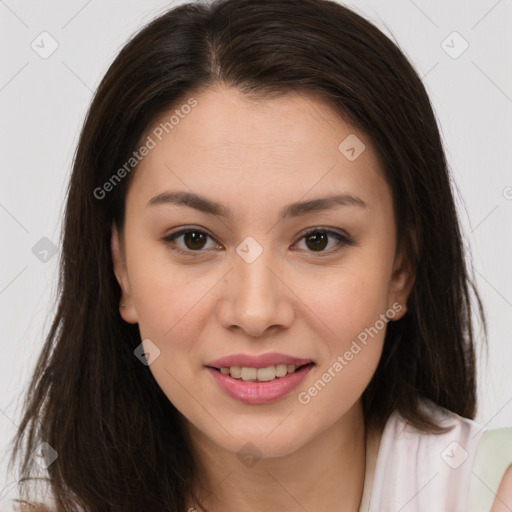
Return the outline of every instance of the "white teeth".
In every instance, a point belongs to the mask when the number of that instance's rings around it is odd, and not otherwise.
[[[241,378],[241,369],[243,368],[234,366],[229,368],[229,372],[231,376],[231,377],[239,379]]]
[[[270,381],[276,378],[276,370],[275,366],[271,366],[263,368],[259,368],[257,372],[257,380],[262,381]]]
[[[275,380],[273,379],[283,377],[289,374],[295,372],[297,366],[293,365],[278,364],[278,365],[269,366],[264,368],[240,367],[236,366],[220,368],[220,372],[225,375],[229,375],[233,378],[237,379],[241,379],[245,381],[258,381],[265,382]]]
[[[257,369],[255,368],[242,367],[241,370],[241,377],[243,381],[253,380],[257,378]]]
[[[287,373],[287,365],[283,364],[278,364],[280,365],[276,365],[275,376],[278,377],[284,377]]]

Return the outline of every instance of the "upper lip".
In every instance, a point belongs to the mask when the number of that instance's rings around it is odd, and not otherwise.
[[[305,359],[291,356],[279,353],[266,353],[264,354],[255,355],[247,354],[237,354],[229,355],[208,363],[205,365],[214,368],[231,367],[235,366],[240,367],[263,368],[280,364],[300,366],[314,362],[310,359]]]

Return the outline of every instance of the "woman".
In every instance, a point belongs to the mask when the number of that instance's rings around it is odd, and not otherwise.
[[[446,162],[435,117],[421,80],[398,48],[374,26],[340,4],[323,0],[223,0],[208,4],[191,3],[171,9],[140,31],[121,51],[97,90],[81,134],[69,189],[64,229],[59,308],[36,369],[13,453],[22,453],[21,476],[24,482],[46,470],[55,510],[114,511],[272,510],[347,511],[500,511],[512,505],[512,430],[486,431],[473,421],[476,409],[474,345],[470,298],[473,288],[465,260]]]

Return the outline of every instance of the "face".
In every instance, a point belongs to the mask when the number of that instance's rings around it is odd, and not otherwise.
[[[138,165],[127,193],[125,225],[122,236],[113,228],[112,249],[116,276],[123,291],[121,315],[126,322],[138,324],[151,371],[161,389],[186,419],[190,428],[221,448],[236,453],[250,441],[266,458],[290,454],[349,417],[379,364],[387,323],[403,316],[412,281],[401,255],[395,253],[396,235],[392,197],[370,139],[339,118],[321,99],[295,94],[267,101],[249,101],[235,89],[217,88],[193,97],[198,102],[169,129],[161,130],[175,110],[158,119],[146,134],[156,143]]]

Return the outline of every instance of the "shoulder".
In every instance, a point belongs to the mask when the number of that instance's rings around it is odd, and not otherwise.
[[[455,442],[466,450],[475,448],[484,432],[483,428],[475,421],[458,415],[424,398],[420,403],[420,409],[430,417],[439,427],[443,428],[445,432],[427,432],[412,425],[396,410],[392,414],[386,424],[383,436],[388,443],[392,444],[396,447],[401,445],[408,446],[415,444],[427,450],[434,448],[440,448],[443,452],[445,448],[449,448],[451,443]]]
[[[443,434],[425,432],[411,425],[396,411],[389,417],[382,434],[372,488],[372,512],[385,509],[396,503],[404,504],[403,512],[422,510],[446,510],[472,512],[491,511],[492,503],[507,467],[512,463],[512,436],[512,429],[502,429],[498,432],[489,431],[473,420],[462,417],[431,402],[426,401],[422,404],[438,425],[447,429]],[[510,485],[508,474],[500,492],[506,493]],[[488,479],[491,467],[493,480]],[[500,462],[495,453],[501,453]],[[486,507],[480,507],[479,503],[485,503]],[[500,508],[491,512],[503,512]],[[472,496],[476,496],[477,500],[473,501]],[[503,508],[509,512],[511,508]]]
[[[471,472],[471,468],[479,438],[480,426],[473,421],[460,416],[426,401],[421,407],[427,407],[429,415],[440,426],[446,429],[444,433],[430,433],[419,429],[409,423],[398,411],[394,411],[387,421],[381,438],[372,485],[370,512],[402,508],[402,512],[411,512],[421,510],[443,510],[460,511],[465,503]]]
[[[478,447],[478,451],[473,471],[473,477],[470,502],[478,503],[480,508],[492,512],[511,511],[512,505],[512,428],[500,428],[486,431],[482,437]]]
[[[506,472],[501,482],[494,501],[492,508],[490,512],[509,512],[512,508],[512,467],[509,467]]]

